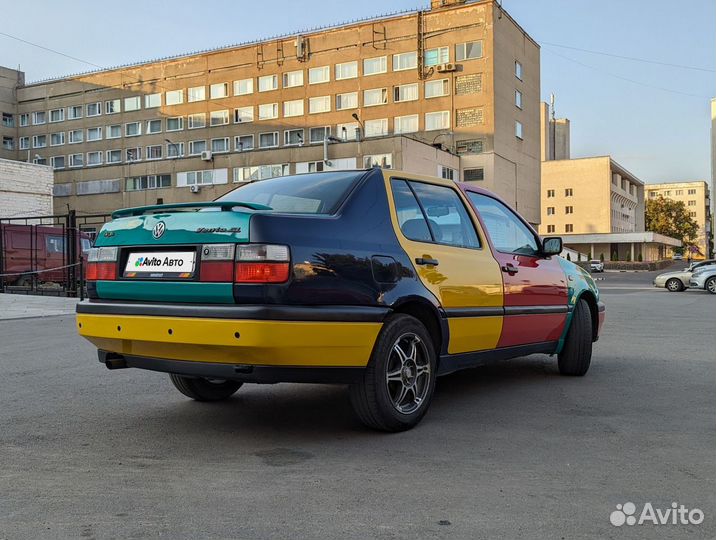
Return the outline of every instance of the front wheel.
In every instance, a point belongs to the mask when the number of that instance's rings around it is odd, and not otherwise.
[[[592,352],[592,321],[590,307],[584,299],[580,299],[576,305],[562,351],[558,354],[558,366],[561,374],[571,376],[584,376],[590,367]]]
[[[705,290],[712,294],[716,294],[716,276],[708,279],[705,284]]]
[[[434,392],[436,376],[436,355],[430,335],[423,324],[414,317],[404,314],[396,314],[387,319],[378,337],[370,360],[360,381],[350,386],[350,396],[352,405],[361,422],[367,426],[381,431],[396,432],[407,430],[418,424],[427,411]]]
[[[680,279],[673,278],[669,279],[666,283],[666,287],[668,291],[673,292],[679,292],[683,290],[684,286]]]
[[[188,397],[198,401],[218,401],[227,399],[237,391],[242,386],[241,382],[225,380],[211,379],[192,377],[188,377],[176,374],[170,374],[170,378],[175,387],[183,394]]]

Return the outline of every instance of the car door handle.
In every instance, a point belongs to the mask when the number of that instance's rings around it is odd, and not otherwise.
[[[440,262],[436,259],[431,258],[427,257],[420,257],[415,259],[416,264],[421,265],[428,265],[437,266]]]
[[[513,275],[517,273],[519,268],[515,267],[512,263],[506,263],[505,265],[501,266],[501,270],[504,272],[510,274],[508,275]]]

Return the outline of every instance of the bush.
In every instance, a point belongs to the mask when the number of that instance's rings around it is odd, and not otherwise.
[[[626,259],[627,262],[631,262],[631,253],[629,252],[627,252]]]
[[[637,258],[638,262],[643,262],[643,257],[641,253],[639,253]]]
[[[617,251],[614,251],[612,255],[612,261],[618,261],[618,255]]]
[[[605,259],[604,254],[602,253],[600,253],[599,260],[603,263]]]

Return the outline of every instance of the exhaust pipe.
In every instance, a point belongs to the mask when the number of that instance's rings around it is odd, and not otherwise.
[[[120,369],[128,368],[125,358],[121,355],[100,350],[99,353],[99,358],[100,362],[104,363],[107,369],[113,370]]]

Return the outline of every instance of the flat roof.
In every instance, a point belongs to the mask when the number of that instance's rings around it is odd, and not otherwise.
[[[644,231],[642,232],[618,233],[597,233],[575,234],[566,234],[560,235],[564,244],[619,243],[659,243],[679,247],[683,244],[680,240],[650,231]]]

